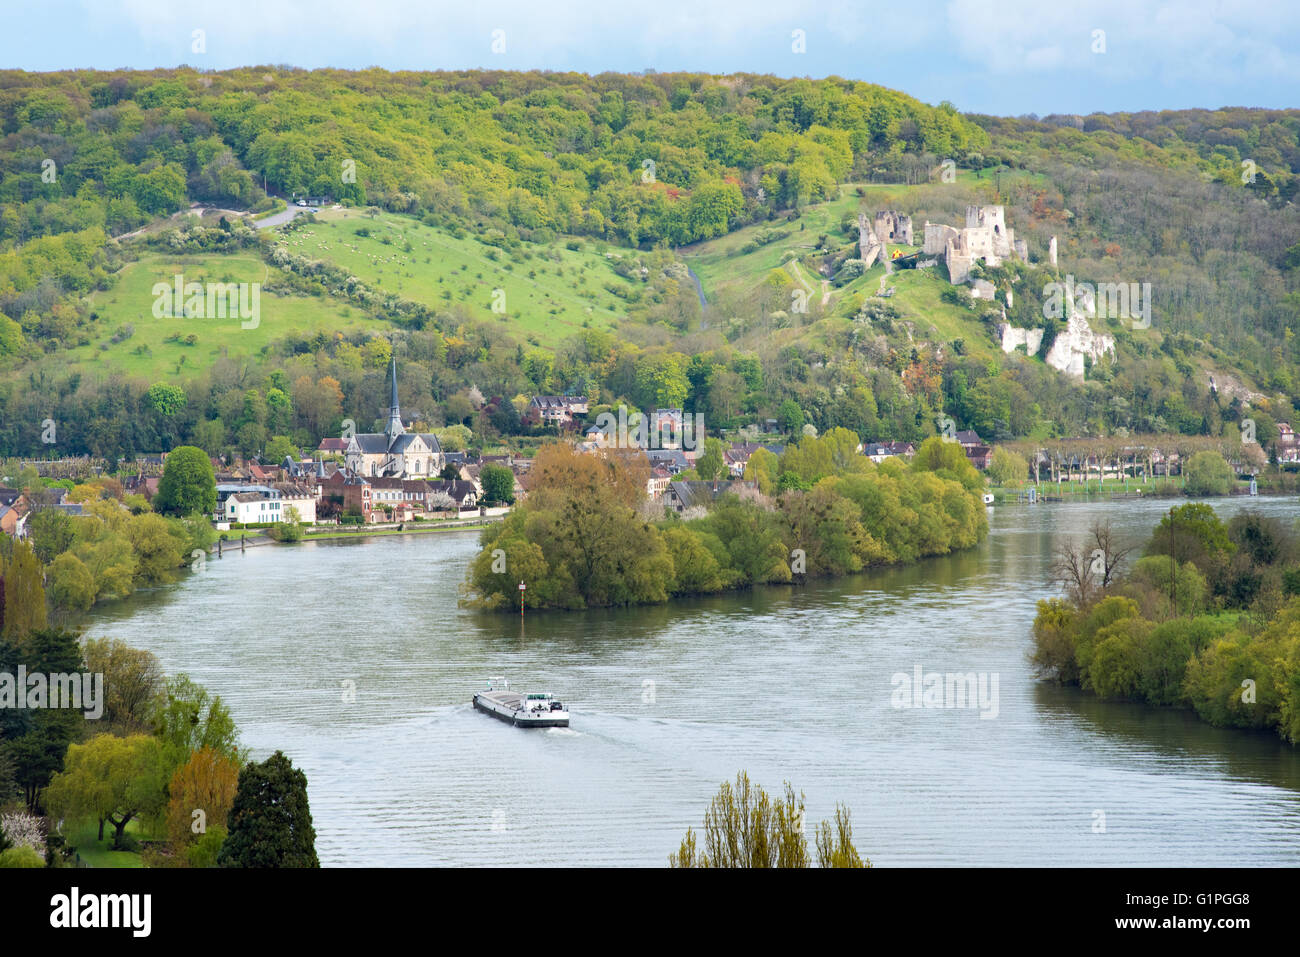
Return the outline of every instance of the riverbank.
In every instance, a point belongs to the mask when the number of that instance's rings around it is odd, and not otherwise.
[[[310,541],[402,535],[416,535],[436,532],[481,529],[501,522],[505,516],[490,516],[485,518],[437,523],[405,523],[393,525],[376,525],[356,526],[354,531],[351,527],[340,526],[325,532],[305,534],[302,541]]]
[[[299,542],[426,534],[434,532],[472,530],[485,528],[503,521],[504,515],[429,523],[385,523],[350,526],[308,526]],[[228,551],[274,544],[294,544],[298,542],[280,542],[265,534],[263,529],[251,530],[241,529],[221,534],[231,536],[222,540],[223,551]],[[215,543],[209,550],[215,552],[219,549]]]
[[[1147,482],[1131,479],[1090,480],[1083,482],[1055,483],[1051,482],[1025,483],[1012,486],[990,486],[988,491],[994,495],[996,505],[1030,501],[1031,491],[1034,501],[1041,502],[1120,500],[1128,499],[1135,500],[1157,498],[1186,498],[1185,479],[1179,477],[1171,479],[1155,479]],[[1257,487],[1259,497],[1275,497],[1295,494],[1281,488],[1270,487],[1260,482]],[[1239,483],[1222,499],[1233,499],[1243,496],[1250,497],[1249,484]]]

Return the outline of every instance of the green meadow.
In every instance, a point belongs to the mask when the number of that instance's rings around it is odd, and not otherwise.
[[[216,358],[248,359],[260,353],[269,343],[291,332],[386,330],[387,324],[367,317],[359,308],[325,297],[279,296],[262,289],[259,298],[259,316],[256,328],[244,328],[239,316],[224,318],[160,318],[154,315],[155,283],[174,284],[174,277],[181,274],[184,282],[265,283],[270,277],[267,266],[255,254],[192,254],[176,255],[148,252],[121,270],[112,289],[96,292],[87,301],[97,320],[90,330],[91,341],[61,354],[67,364],[83,372],[117,372],[148,377],[186,378],[208,370]]]
[[[411,218],[392,214],[369,215],[355,210],[327,210],[279,240],[291,252],[336,263],[367,285],[437,309],[459,306],[477,318],[502,320],[520,337],[537,344],[551,346],[586,327],[611,328],[625,315],[628,302],[641,294],[642,283],[619,276],[613,268],[620,258],[636,257],[636,251],[561,238],[548,245],[524,243],[515,253],[484,242],[471,233],[459,237]],[[581,248],[568,249],[569,241]]]

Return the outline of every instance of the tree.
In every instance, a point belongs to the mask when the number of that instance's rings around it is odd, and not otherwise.
[[[158,512],[173,515],[208,514],[214,512],[216,505],[216,490],[215,477],[210,458],[204,450],[191,446],[179,446],[168,455],[153,503]]]
[[[807,868],[812,864],[804,829],[804,796],[796,795],[789,781],[785,783],[783,796],[773,798],[760,786],[752,784],[746,772],[740,771],[734,787],[724,781],[704,817],[704,851],[699,850],[694,832],[689,829],[677,853],[669,856],[670,866],[678,868]],[[818,863],[824,867],[868,867],[852,845],[850,819],[848,809],[837,805],[834,827],[824,821],[816,832]]]
[[[182,411],[187,403],[187,396],[183,389],[178,386],[167,383],[155,383],[147,390],[146,397],[151,407],[161,416],[170,417]]]
[[[262,460],[268,463],[280,464],[287,457],[294,461],[298,460],[301,454],[299,449],[287,436],[279,435],[273,437],[267,442]]]
[[[1228,494],[1234,481],[1233,471],[1221,454],[1211,450],[1203,450],[1192,456],[1182,471],[1185,479],[1184,490],[1190,496],[1215,496]]]
[[[43,570],[40,562],[32,548],[26,542],[20,541],[14,545],[12,555],[4,571],[3,636],[12,643],[22,645],[26,637],[32,632],[45,627],[47,623],[46,595],[43,585]]]
[[[945,473],[961,482],[968,489],[974,490],[984,485],[983,478],[971,463],[963,448],[958,442],[944,439],[938,436],[931,436],[924,441],[913,457],[911,468],[915,471],[933,471],[941,474]]]
[[[300,770],[294,769],[288,758],[278,750],[272,757],[261,763],[250,762],[240,771],[237,790],[228,818],[228,833],[216,860],[219,867],[316,868],[320,866],[314,845],[315,837],[308,801],[306,775]]]
[[[285,511],[282,521],[271,528],[271,535],[276,541],[285,542],[300,542],[304,536],[302,517],[298,509],[290,505]]]
[[[27,524],[30,542],[38,558],[43,564],[48,565],[72,546],[75,536],[72,518],[64,512],[51,508],[42,508],[35,511],[29,518]]]
[[[64,771],[54,776],[44,797],[52,813],[76,820],[99,819],[99,838],[102,842],[105,822],[112,824],[115,830],[113,847],[120,850],[128,849],[125,834],[126,825],[138,816],[156,814],[164,804],[168,768],[160,741],[144,734],[120,737],[110,734],[99,734],[84,744],[70,744]]]
[[[716,438],[710,437],[706,439],[704,452],[698,456],[695,465],[695,470],[701,480],[711,481],[723,474],[725,466],[723,447],[721,441]]]
[[[473,437],[473,431],[459,422],[441,429],[435,430],[434,434],[444,452],[460,452],[466,449]]]
[[[1115,585],[1120,566],[1135,547],[1119,545],[1109,522],[1095,521],[1090,528],[1088,538],[1078,544],[1067,542],[1058,547],[1051,566],[1052,580],[1063,585],[1076,608],[1085,609]]]
[[[184,853],[210,829],[219,828],[228,833],[227,823],[237,790],[240,771],[238,762],[210,748],[201,748],[190,755],[189,760],[172,774],[168,789],[167,830],[169,839],[178,854]]]
[[[489,504],[496,503],[511,504],[514,500],[514,474],[509,468],[492,464],[487,464],[481,469],[480,478],[485,502]]]
[[[988,470],[988,474],[994,485],[1004,486],[1023,483],[1028,477],[1028,464],[1022,456],[999,445],[994,451]]]
[[[777,415],[778,426],[783,432],[792,434],[800,431],[805,423],[804,413],[797,403],[791,399],[786,399],[780,405]]]
[[[759,447],[750,457],[746,465],[743,476],[745,481],[756,481],[760,492],[764,495],[770,495],[773,491],[779,476],[779,459],[773,452],[766,448]]]
[[[28,809],[37,810],[41,791],[55,773],[62,770],[69,743],[80,739],[86,726],[85,711],[73,708],[39,708],[35,709],[0,707],[0,734],[6,754],[14,769],[12,780],[22,789]],[[48,674],[71,673],[83,670],[83,660],[76,633],[60,629],[42,629],[30,633],[21,648],[0,639],[0,671],[15,675],[19,664],[25,664],[28,674],[41,673]]]
[[[202,748],[208,748],[238,761],[241,757],[237,732],[233,719],[219,696],[211,696],[206,688],[193,682],[186,674],[180,673],[168,679],[165,690],[153,717],[154,733],[162,742],[174,767],[184,761],[189,754]]]
[[[45,860],[38,852],[27,846],[19,846],[0,852],[0,869],[19,868],[45,868]]]
[[[140,733],[148,730],[164,687],[164,677],[158,658],[149,651],[134,648],[117,639],[101,638],[87,640],[82,647],[86,670],[93,674],[104,674],[103,720],[114,733]]]

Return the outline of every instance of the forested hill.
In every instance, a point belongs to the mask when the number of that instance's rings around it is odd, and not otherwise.
[[[4,201],[22,204],[6,217],[0,239],[19,239],[96,224],[115,234],[195,200],[245,208],[262,199],[261,186],[279,194],[311,193],[479,226],[517,227],[526,238],[554,232],[597,236],[631,245],[663,239],[675,245],[722,234],[735,223],[830,196],[836,184],[851,179],[856,159],[874,156],[899,169],[906,151],[957,157],[988,148],[988,135],[948,105],[930,107],[898,92],[860,82],[788,80],[765,76],[571,74],[494,72],[415,73],[307,71],[255,68],[213,74],[179,71],[140,73],[0,73],[0,114],[5,140]],[[43,183],[41,162],[48,157],[58,163],[59,182]]]
[[[260,67],[226,71],[0,73],[0,455],[62,452],[128,454],[189,440],[215,451],[258,451],[276,434],[308,447],[346,418],[381,414],[387,342],[404,358],[404,392],[430,425],[464,423],[486,440],[515,431],[520,395],[583,390],[606,402],[683,405],[707,413],[714,428],[774,416],[883,439],[920,439],[944,413],[992,438],[1156,431],[1221,434],[1250,410],[1265,425],[1293,417],[1300,394],[1300,219],[1293,204],[1300,170],[1300,111],[1231,109],[1014,119],[960,114],[869,83],[750,75],[340,71]],[[1075,382],[1031,356],[998,350],[991,311],[953,297],[938,275],[895,277],[895,297],[876,300],[884,269],[854,274],[857,211],[896,208],[913,216],[918,242],[924,220],[960,224],[966,203],[1000,204],[1036,264],[988,275],[1000,288],[1019,289],[1011,323],[1036,324],[1034,290],[1063,272],[1088,281],[1151,282],[1157,322],[1144,336],[1116,324],[1117,356]],[[264,323],[250,331],[156,319],[150,288],[180,272],[198,280],[262,282]],[[193,203],[261,215],[297,194],[327,197],[344,209],[279,230],[180,217]],[[57,451],[40,441],[45,418],[63,423]],[[1060,239],[1060,271],[1042,269],[1051,236]],[[790,310],[801,289],[808,309]]]

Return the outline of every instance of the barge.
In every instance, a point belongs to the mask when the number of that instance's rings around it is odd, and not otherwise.
[[[489,678],[487,689],[474,694],[472,702],[476,709],[518,727],[526,728],[569,727],[569,714],[561,702],[548,692],[537,692],[521,693],[510,690],[507,681],[500,677]]]

